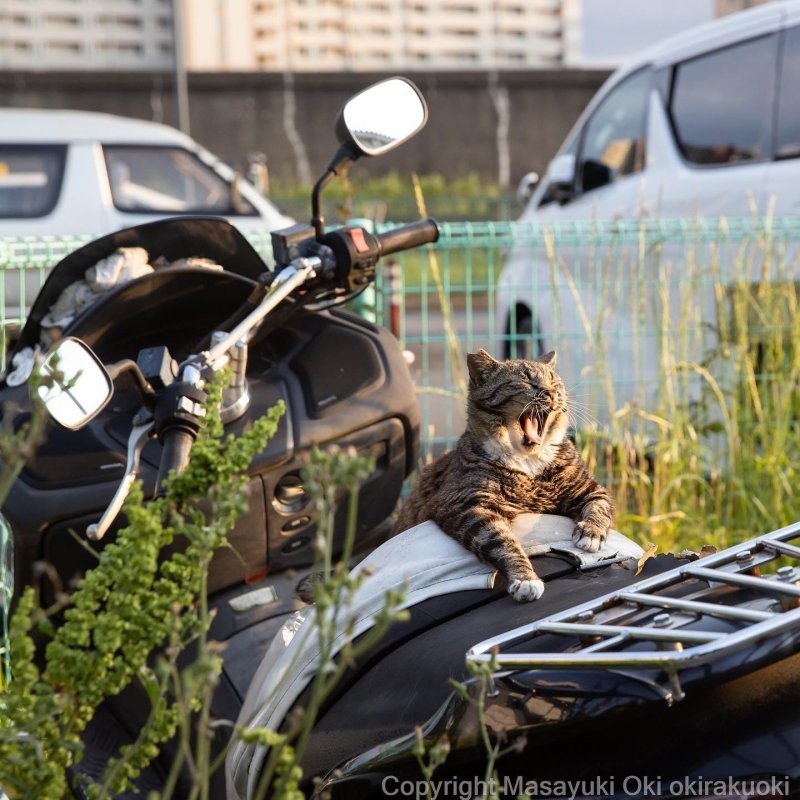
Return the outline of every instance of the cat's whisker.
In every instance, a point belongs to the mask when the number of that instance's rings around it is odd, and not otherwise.
[[[588,390],[578,392],[575,388],[565,389],[565,394],[572,400],[578,400],[592,397],[596,397],[596,392]]]
[[[569,412],[570,422],[574,428],[577,428],[579,422],[587,426],[593,427],[597,425],[599,421],[595,413],[595,404],[590,400],[596,398],[596,395],[589,393],[582,395],[578,395],[574,393],[574,389],[565,391]],[[581,402],[586,398],[590,398],[589,402]]]
[[[582,385],[565,389],[565,394],[571,402],[590,401],[595,400],[598,396],[598,392],[596,388]]]
[[[520,413],[524,414],[529,413],[531,408],[534,406],[535,402],[534,400],[529,400],[525,405],[522,412]]]
[[[571,426],[576,430],[583,427],[593,428],[598,426],[599,422],[596,416],[585,409],[572,406],[568,414]]]
[[[571,420],[573,424],[573,427],[578,427],[577,423],[581,423],[587,427],[593,427],[599,424],[598,418],[592,414],[582,410],[573,409],[571,415]]]
[[[571,402],[567,404],[574,410],[578,412],[584,413],[591,414],[593,409],[593,405],[586,403],[586,404]]]

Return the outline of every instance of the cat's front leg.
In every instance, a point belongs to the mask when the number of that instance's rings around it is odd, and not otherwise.
[[[509,593],[519,602],[533,601],[542,596],[545,586],[532,567],[530,561],[512,531],[509,518],[490,503],[478,503],[459,512],[452,507],[436,509],[431,518],[439,527],[482,561],[498,570],[506,579]]]
[[[528,557],[512,532],[510,526],[505,519],[495,519],[491,521],[484,518],[481,525],[473,525],[473,534],[465,544],[483,561],[497,568],[507,580],[508,592],[517,602],[527,602],[539,599],[544,591],[544,584],[533,568]]]
[[[610,502],[605,499],[596,499],[584,504],[580,517],[574,529],[572,536],[573,541],[577,547],[588,552],[597,552],[603,547],[613,520],[613,510]]]

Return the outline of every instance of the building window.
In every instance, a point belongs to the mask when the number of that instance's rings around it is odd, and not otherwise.
[[[80,25],[81,21],[79,17],[72,15],[58,15],[53,14],[49,15],[46,15],[44,19],[44,24],[49,25],[63,27],[76,27]]]
[[[63,55],[76,55],[81,53],[83,48],[81,44],[77,42],[63,42],[49,41],[46,46],[51,53]]]

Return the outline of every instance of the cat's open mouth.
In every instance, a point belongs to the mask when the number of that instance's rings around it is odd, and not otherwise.
[[[523,435],[523,445],[528,448],[542,444],[544,430],[548,415],[546,411],[534,411],[523,413],[519,418],[519,422]]]

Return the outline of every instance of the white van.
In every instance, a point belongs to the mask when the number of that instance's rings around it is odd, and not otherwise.
[[[248,182],[236,178],[235,172],[189,137],[166,125],[95,112],[40,109],[0,109],[0,238],[83,235],[93,237],[161,218],[180,214],[225,216],[244,233],[272,230],[292,224],[293,220],[283,215]],[[13,317],[17,297],[13,287],[6,286],[6,314]]]
[[[769,212],[777,216],[797,214],[800,203],[800,1],[771,3],[708,23],[653,46],[611,76],[585,109],[530,197],[520,221],[544,226],[581,223],[589,241],[594,221],[742,217]],[[660,321],[651,315],[652,302],[633,322],[626,293],[635,291],[622,277],[616,288],[582,273],[580,311],[576,306],[576,273],[586,269],[590,248],[576,237],[559,245],[555,260],[545,245],[519,244],[510,251],[500,277],[497,299],[498,329],[506,344],[506,355],[558,349],[559,361],[574,382],[582,381],[593,373],[595,352],[586,342],[602,321],[613,334],[607,341],[607,362],[619,400],[639,376],[632,374],[636,359],[646,370],[656,357]],[[635,353],[631,329],[648,330],[644,345]],[[595,409],[607,400],[597,396]]]
[[[189,137],[166,125],[96,112],[36,109],[0,109],[0,236],[102,234],[166,216],[181,214],[209,214],[226,216],[242,231],[272,229],[292,224],[248,182],[236,178],[231,169]]]

